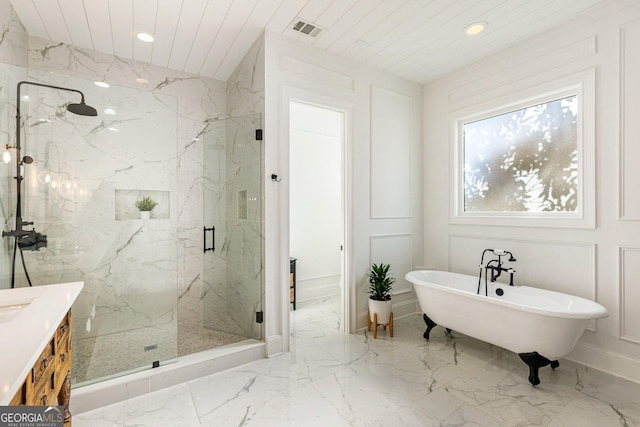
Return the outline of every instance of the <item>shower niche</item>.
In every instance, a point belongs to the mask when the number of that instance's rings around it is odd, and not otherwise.
[[[170,191],[146,190],[127,190],[115,189],[115,218],[117,221],[128,220],[136,220],[140,219],[140,211],[136,206],[136,202],[141,200],[146,197],[149,197],[158,204],[152,209],[150,219],[170,219]]]

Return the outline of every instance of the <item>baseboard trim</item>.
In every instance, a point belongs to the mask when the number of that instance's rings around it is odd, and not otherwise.
[[[270,358],[284,353],[284,341],[282,335],[272,335],[274,336],[267,337],[265,341],[266,343],[266,358]]]
[[[331,276],[316,278],[298,280],[296,290],[296,302],[302,302],[320,299],[332,296],[336,296],[340,295],[340,275],[336,276]]]
[[[640,383],[640,361],[628,357],[620,354],[609,352],[597,347],[582,343],[578,343],[570,354],[565,358],[567,359],[607,373],[636,383]]]

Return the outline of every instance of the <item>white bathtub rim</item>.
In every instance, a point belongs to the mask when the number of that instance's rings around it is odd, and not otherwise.
[[[563,297],[569,297],[577,302],[592,307],[592,310],[574,311],[563,311],[529,306],[515,302],[501,299],[491,296],[480,295],[455,288],[433,284],[417,278],[415,274],[423,271],[430,272],[435,270],[415,270],[405,274],[405,279],[414,285],[425,286],[438,291],[446,292],[488,303],[500,305],[505,307],[553,317],[575,319],[598,319],[608,317],[608,310],[600,304],[592,300],[581,297],[538,288],[521,285],[515,285],[512,287],[527,290],[542,291],[546,293],[563,295]],[[497,286],[510,287],[510,285],[498,282],[494,282],[489,285]],[[440,273],[458,274],[464,276],[463,274],[440,271]]]

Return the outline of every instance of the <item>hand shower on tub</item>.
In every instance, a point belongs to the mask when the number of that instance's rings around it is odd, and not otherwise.
[[[516,260],[512,253],[508,251],[500,249],[485,249],[482,254],[481,259],[477,290],[477,294],[480,295],[481,282],[482,276],[482,270],[485,269],[485,296],[488,296],[488,270],[491,270],[491,282],[495,282],[498,277],[500,276],[503,271],[510,274],[510,281],[509,285],[513,287],[513,276],[516,271],[512,268],[506,268],[502,267],[503,264],[501,258],[504,256],[509,255],[508,262],[515,262]],[[487,252],[492,253],[499,258],[491,260],[485,265],[484,262],[484,257]]]

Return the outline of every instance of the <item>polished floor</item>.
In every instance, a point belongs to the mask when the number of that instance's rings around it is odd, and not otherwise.
[[[312,303],[299,303],[297,312],[292,312],[292,351],[281,356],[257,361],[246,365],[74,416],[74,427],[139,426],[159,427],[218,426],[530,426],[570,427],[640,426],[640,385],[564,360],[558,369],[542,368],[540,373],[541,385],[533,387],[527,382],[528,369],[515,354],[454,332],[449,337],[440,326],[433,330],[429,343],[423,339],[424,325],[419,315],[395,320],[393,338],[380,328],[377,340],[365,331],[350,335],[340,334],[336,299],[331,299]]]

